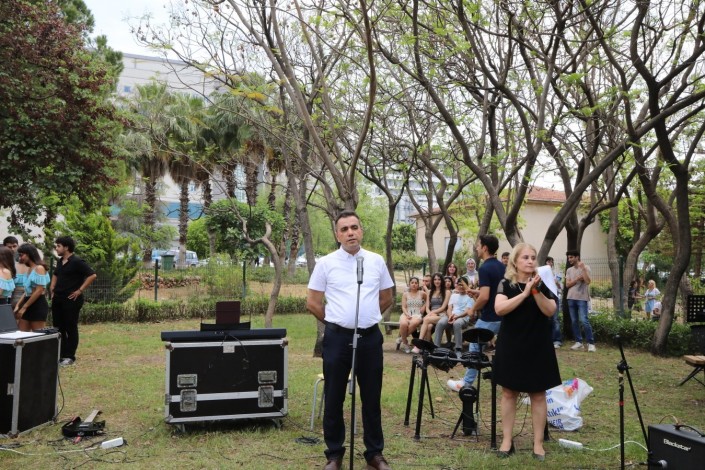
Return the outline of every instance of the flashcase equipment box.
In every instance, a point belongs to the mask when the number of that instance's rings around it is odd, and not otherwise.
[[[288,414],[288,342],[285,329],[255,329],[251,330],[161,332],[161,339],[166,342],[166,372],[165,421],[170,424],[180,424],[197,422],[257,418],[268,418],[277,421]]]
[[[21,332],[0,334],[0,437],[14,437],[55,419],[57,413],[58,367],[60,348],[59,334],[55,332],[26,337]]]

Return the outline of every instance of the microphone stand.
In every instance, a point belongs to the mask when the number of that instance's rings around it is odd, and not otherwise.
[[[630,367],[627,363],[620,336],[615,336],[621,355],[621,361],[617,364],[617,369],[619,373],[619,378],[618,382],[619,386],[620,428],[620,446],[621,470],[625,470],[625,456],[624,403],[624,374],[626,374],[642,431],[647,448],[647,457],[651,458],[651,450],[649,447],[649,442],[633,384],[629,371]]]
[[[352,342],[352,359],[351,372],[348,391],[351,396],[351,409],[350,432],[350,447],[349,464],[350,470],[354,469],[354,429],[356,405],[356,374],[357,360],[358,330],[359,312],[361,287],[363,280],[363,267],[364,257],[357,257],[357,294],[356,303],[355,324]]]

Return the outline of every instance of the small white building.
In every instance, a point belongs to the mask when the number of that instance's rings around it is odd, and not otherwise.
[[[557,211],[565,202],[565,192],[544,188],[534,187],[528,191],[524,206],[520,213],[521,231],[524,241],[540,250],[547,228],[554,218]],[[602,231],[600,224],[596,222],[590,225],[583,234],[581,250],[581,259],[602,259],[607,257],[607,234]],[[446,256],[449,234],[445,222],[441,220],[433,238],[434,248],[437,258],[442,259]],[[417,214],[412,214],[416,224],[416,255],[426,257],[428,252],[424,234],[425,226],[423,219]],[[564,260],[567,249],[567,236],[565,228],[556,239],[549,253],[557,262]],[[469,233],[461,227],[459,235],[460,239],[458,248],[462,247],[472,251],[472,247],[477,239],[477,234]],[[500,239],[498,257],[503,252],[511,252],[512,246],[504,239]],[[433,216],[434,220],[442,216],[437,208]]]

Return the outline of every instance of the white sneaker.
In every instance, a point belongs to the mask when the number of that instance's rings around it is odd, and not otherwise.
[[[554,342],[553,345],[554,345],[554,349],[559,349],[562,345],[562,343],[558,342]]]
[[[421,352],[421,350],[417,347],[415,345],[411,351],[411,353],[416,354],[420,354]]]
[[[574,350],[582,350],[583,348],[583,346],[581,342],[575,342],[575,344],[569,349]]]
[[[461,391],[460,390],[465,384],[464,380],[454,380],[450,379],[447,381],[447,385],[450,390],[457,392]]]
[[[589,344],[588,347],[588,352],[596,352],[596,348],[594,344]]]
[[[405,354],[406,352],[407,354],[411,352],[411,347],[407,344],[403,344],[402,343],[401,348]]]
[[[75,361],[69,358],[63,358],[59,361],[59,365],[63,367],[73,365]]]

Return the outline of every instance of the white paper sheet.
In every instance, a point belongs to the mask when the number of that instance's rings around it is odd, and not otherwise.
[[[550,266],[545,265],[538,268],[538,273],[542,280],[551,291],[558,297],[558,289],[555,281],[555,277],[553,272]]]

